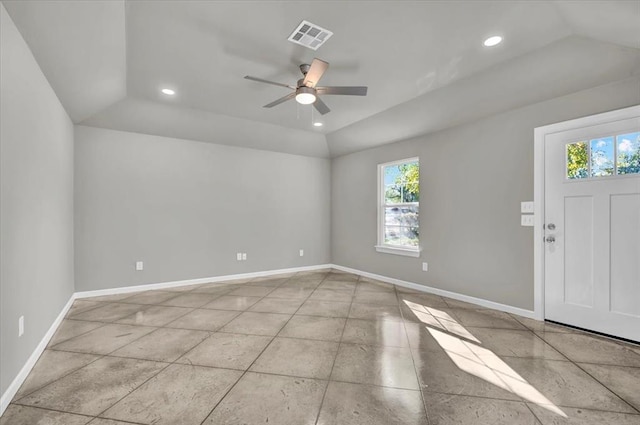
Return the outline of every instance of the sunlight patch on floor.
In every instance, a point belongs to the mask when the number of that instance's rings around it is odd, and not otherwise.
[[[426,325],[425,327],[459,369],[484,380],[500,388],[515,394],[528,401],[536,404],[560,416],[567,418],[565,413],[530,384],[494,353],[489,349],[479,346],[480,341],[446,312],[409,301],[403,300],[417,318]]]

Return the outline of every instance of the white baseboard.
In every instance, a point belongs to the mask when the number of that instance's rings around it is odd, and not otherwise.
[[[98,296],[166,288],[184,286],[203,283],[209,283],[239,279],[244,279],[274,275],[331,268],[331,264],[318,265],[265,271],[231,275],[175,281],[133,286],[90,291],[77,292],[73,294],[29,358],[7,389],[2,395],[0,399],[0,417],[2,415],[36,363],[39,358],[46,348],[50,340],[63,320],[71,306],[76,299]]]
[[[49,342],[59,327],[75,299],[75,294],[72,294],[70,298],[45,334],[42,339],[17,375],[13,380],[7,389],[0,398],[0,417],[2,415],[21,386],[29,374],[39,358],[46,348]]]
[[[534,311],[520,308],[487,300],[461,294],[444,290],[410,282],[358,270],[334,264],[330,267],[343,271],[355,274],[374,279],[423,292],[446,297],[497,310],[518,315],[524,317],[539,320]]]
[[[76,292],[75,297],[76,299],[100,296],[126,293],[150,290],[156,290],[184,286],[233,280],[240,279],[246,279],[288,273],[318,270],[332,267],[331,263],[330,264],[319,265],[298,267],[247,273],[212,277],[200,278],[176,281],[172,281],[131,286],[88,291]]]
[[[90,291],[77,292],[73,294],[18,374],[0,398],[0,416],[2,415],[43,352],[72,305],[74,300],[82,298],[159,289],[199,284],[260,277],[288,273],[317,270],[331,268],[390,283],[403,287],[450,298],[510,313],[529,318],[536,318],[533,311],[523,309],[507,305],[427,286],[333,264],[318,265],[265,271],[203,278],[148,284]]]

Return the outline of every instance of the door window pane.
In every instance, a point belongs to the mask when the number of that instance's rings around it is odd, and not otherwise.
[[[567,145],[567,179],[579,179],[588,177],[588,148],[586,142],[578,142]]]
[[[640,173],[640,132],[618,135],[617,138],[617,164],[618,174],[629,174]]]
[[[598,139],[590,140],[591,150],[591,176],[597,177],[614,175],[614,138],[611,136]]]

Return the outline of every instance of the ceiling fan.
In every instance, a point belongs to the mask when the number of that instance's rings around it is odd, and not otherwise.
[[[246,76],[243,78],[263,83],[289,88],[295,91],[264,106],[266,108],[270,108],[280,104],[288,100],[295,98],[297,102],[304,105],[311,104],[323,115],[331,111],[328,107],[319,97],[319,95],[344,95],[367,96],[367,86],[341,86],[319,87],[317,84],[330,64],[315,57],[310,65],[306,64],[300,65],[300,70],[304,76],[303,78],[298,80],[296,86],[284,84],[250,76]]]

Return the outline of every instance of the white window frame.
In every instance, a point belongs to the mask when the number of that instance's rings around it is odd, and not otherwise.
[[[382,253],[414,257],[419,257],[422,249],[421,246],[415,247],[391,245],[384,243],[385,227],[385,195],[384,172],[385,167],[414,162],[419,162],[419,156],[385,163],[378,164],[378,177],[377,181],[378,203],[378,225],[377,244],[375,248],[377,252]],[[401,206],[405,204],[397,204]],[[417,203],[419,207],[420,202]]]

